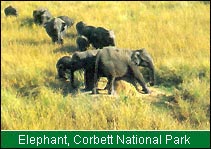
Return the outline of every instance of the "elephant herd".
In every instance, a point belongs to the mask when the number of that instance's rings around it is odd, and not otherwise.
[[[155,73],[154,66],[152,58],[146,50],[146,49],[131,50],[123,49],[118,48],[114,46],[107,46],[100,49],[96,49],[79,52],[79,51],[75,52],[72,56],[64,56],[58,60],[56,66],[59,78],[68,79],[66,74],[70,74],[70,83],[74,89],[74,72],[80,69],[84,69],[85,90],[92,90],[92,94],[97,94],[98,90],[97,85],[100,77],[107,77],[108,82],[105,88],[108,90],[108,94],[115,94],[116,82],[120,80],[124,80],[134,85],[139,92],[136,82],[138,82],[142,87],[142,92],[148,94],[150,92],[139,69],[139,65],[140,66],[146,67],[150,69],[150,85],[154,85],[155,81]]]
[[[114,46],[114,32],[101,27],[88,26],[83,22],[81,21],[76,24],[76,27],[78,36],[76,40],[76,42],[77,46],[80,51],[86,51],[90,44],[96,49],[101,48],[105,46]],[[74,22],[75,21],[67,16],[61,16],[55,17],[53,18],[50,12],[45,8],[39,8],[41,9],[34,10],[33,13],[34,22],[39,25],[45,26],[44,27],[47,33],[52,40],[52,42],[56,42],[59,44],[63,44],[63,39],[69,27],[73,26]]]
[[[117,48],[115,44],[115,38],[114,31],[106,29],[102,27],[96,27],[85,24],[82,20],[76,24],[77,36],[76,43],[79,50],[73,53],[72,56],[64,56],[59,59],[56,64],[57,73],[59,78],[68,79],[70,78],[70,83],[73,88],[75,88],[74,77],[74,72],[78,70],[84,70],[84,82],[86,92],[91,90],[93,94],[98,94],[98,82],[101,77],[106,77],[108,81],[106,86],[107,87],[103,88],[108,90],[108,94],[115,94],[116,82],[120,80],[124,80],[134,85],[138,91],[144,93],[149,94],[150,91],[146,84],[145,80],[140,71],[139,66],[145,67],[149,69],[150,85],[154,85],[155,81],[155,72],[153,60],[149,53],[144,48],[133,50]],[[52,17],[51,13],[45,8],[41,8],[33,11],[33,19],[35,24],[43,26],[45,28],[46,32],[52,40],[52,41],[62,45],[63,43],[63,38],[66,33],[67,29],[74,25],[74,20],[66,16]],[[11,15],[18,16],[17,10],[11,6],[5,8],[5,15],[7,16]],[[142,91],[139,91],[137,85],[137,81],[142,87]],[[92,46],[92,50],[87,50],[91,44]]]

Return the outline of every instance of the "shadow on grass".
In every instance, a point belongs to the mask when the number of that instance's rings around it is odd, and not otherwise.
[[[77,94],[78,90],[79,89],[76,89],[72,88],[70,82],[63,80],[59,79],[55,79],[55,81],[53,81],[45,83],[45,86],[49,88],[54,91],[61,91],[61,93],[62,93],[64,97],[68,95],[69,94]]]
[[[156,85],[167,87],[172,87],[172,86],[176,88],[178,88],[178,87],[182,82],[183,84],[183,79],[181,74],[175,70],[174,69],[172,70],[166,67],[162,68],[158,71],[155,74],[156,81]]]
[[[16,44],[23,45],[38,46],[45,44],[49,44],[50,42],[46,40],[35,41],[31,39],[15,39],[17,40],[13,40],[9,41],[9,44],[14,45],[18,45]]]
[[[166,110],[172,117],[176,119],[180,122],[182,122],[188,119],[183,113],[180,106],[179,105],[177,100],[174,95],[163,95],[156,97],[160,99],[160,100],[155,102],[151,102],[153,103],[151,104],[157,108],[164,110]]]
[[[73,33],[67,33],[66,32],[65,37],[70,38],[76,38],[77,36],[77,34]]]
[[[34,22],[33,18],[28,17],[21,19],[20,23],[21,22],[20,26],[23,27],[23,26],[32,27],[32,26],[34,23]]]
[[[26,85],[17,89],[16,97],[25,97],[30,99],[34,99],[34,100],[38,98],[38,97],[41,92],[41,87],[39,85],[35,84],[36,85]]]
[[[80,86],[84,85],[81,83],[83,82],[81,82],[76,79],[75,78],[74,85],[77,87],[73,88],[69,80],[61,79],[63,78],[58,78],[57,73],[56,75],[51,72],[46,71],[45,74],[50,77],[47,77],[45,82],[44,85],[48,88],[54,92],[59,92],[57,91],[61,92],[61,93],[64,97],[70,94],[72,95],[76,95],[80,90]]]
[[[61,52],[62,53],[70,53],[70,54],[76,51],[78,51],[77,47],[73,45],[64,45],[66,46],[62,46],[60,47],[55,49],[54,52],[55,53]]]

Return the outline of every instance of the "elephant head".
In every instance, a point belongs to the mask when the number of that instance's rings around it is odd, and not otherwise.
[[[64,36],[66,32],[67,26],[65,22],[59,18],[56,18],[54,22],[54,29],[56,30],[57,38],[58,38],[57,41],[59,44],[63,44],[63,36]]]
[[[83,28],[87,25],[83,22],[81,21],[77,23],[76,26],[77,33],[80,35],[82,35],[82,32]]]
[[[132,52],[131,59],[133,63],[139,66],[146,67],[150,69],[149,75],[150,77],[150,84],[152,87],[155,83],[155,72],[154,63],[152,58],[149,53],[148,53],[146,49],[143,48],[143,49],[136,50]]]
[[[65,56],[61,58],[60,58],[57,63],[56,66],[58,74],[58,78],[62,78],[66,80],[68,79],[68,76],[66,75],[69,71],[68,72],[71,62],[71,57],[69,56]]]
[[[43,25],[52,18],[52,16],[50,12],[49,13],[48,9],[44,8],[40,8],[38,9],[33,11],[33,16],[35,24],[42,25]]]

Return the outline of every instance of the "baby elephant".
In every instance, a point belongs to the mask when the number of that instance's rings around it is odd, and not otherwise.
[[[17,17],[18,16],[18,12],[16,8],[15,8],[10,5],[11,6],[6,7],[4,10],[6,16],[16,16]]]
[[[114,94],[115,92],[115,85],[116,81],[120,80],[124,80],[130,82],[128,83],[132,83],[136,88],[136,81],[142,86],[142,90],[146,93],[150,93],[149,89],[148,88],[145,83],[144,79],[140,71],[139,70],[138,66],[151,67],[152,63],[151,62],[153,61],[147,61],[151,58],[144,58],[143,60],[142,55],[143,55],[147,57],[146,53],[147,53],[145,49],[135,50],[130,50],[118,49],[114,47],[104,47],[103,49],[99,50],[99,51],[96,57],[95,69],[94,78],[94,83],[93,94],[97,94],[97,84],[100,77],[107,77],[108,81],[108,93],[110,94]],[[153,75],[154,73],[154,65],[153,67]]]
[[[87,91],[92,90],[93,88],[94,82],[94,78],[93,74],[94,74],[95,61],[98,50],[87,50],[89,51],[80,52],[76,52],[71,56],[73,57],[65,56],[59,59],[56,65],[57,70],[59,78],[62,78],[67,79],[65,74],[68,73],[70,74],[70,82],[73,88],[74,87],[74,72],[78,70],[83,69],[84,71],[85,89]]]
[[[76,40],[76,42],[77,46],[80,51],[86,51],[89,46],[89,42],[87,38],[86,37],[82,35],[83,36],[78,36]]]

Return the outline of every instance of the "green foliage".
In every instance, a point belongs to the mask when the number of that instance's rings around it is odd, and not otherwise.
[[[210,129],[210,11],[210,6],[203,2],[190,2],[186,1],[182,2],[137,2],[112,2],[82,1],[78,2],[70,1],[3,1],[1,4],[1,70],[1,119],[1,129],[17,130],[22,129],[27,130],[42,129],[46,130],[51,129],[84,129],[88,130],[93,129],[129,130],[136,129],[160,130],[191,129]],[[135,49],[146,48],[152,56],[154,61],[156,73],[156,83],[155,87],[148,87],[153,92],[149,95],[139,94],[132,85],[121,80],[118,85],[117,90],[118,96],[113,96],[107,95],[107,91],[100,91],[100,95],[91,95],[80,90],[84,87],[83,71],[76,72],[75,83],[79,90],[71,89],[69,82],[55,79],[57,73],[55,64],[59,58],[65,55],[69,55],[76,51],[76,32],[75,25],[68,30],[67,35],[64,39],[64,46],[62,47],[51,42],[43,27],[33,24],[32,11],[40,7],[47,7],[53,16],[66,15],[74,19],[76,23],[82,20],[89,25],[100,26],[114,30],[116,43],[117,47],[134,50]],[[6,17],[4,14],[4,8],[11,5],[18,9],[19,17]],[[149,79],[148,72],[145,68],[141,68],[146,81]],[[99,88],[104,88],[106,83],[105,79],[101,79],[99,83]]]

